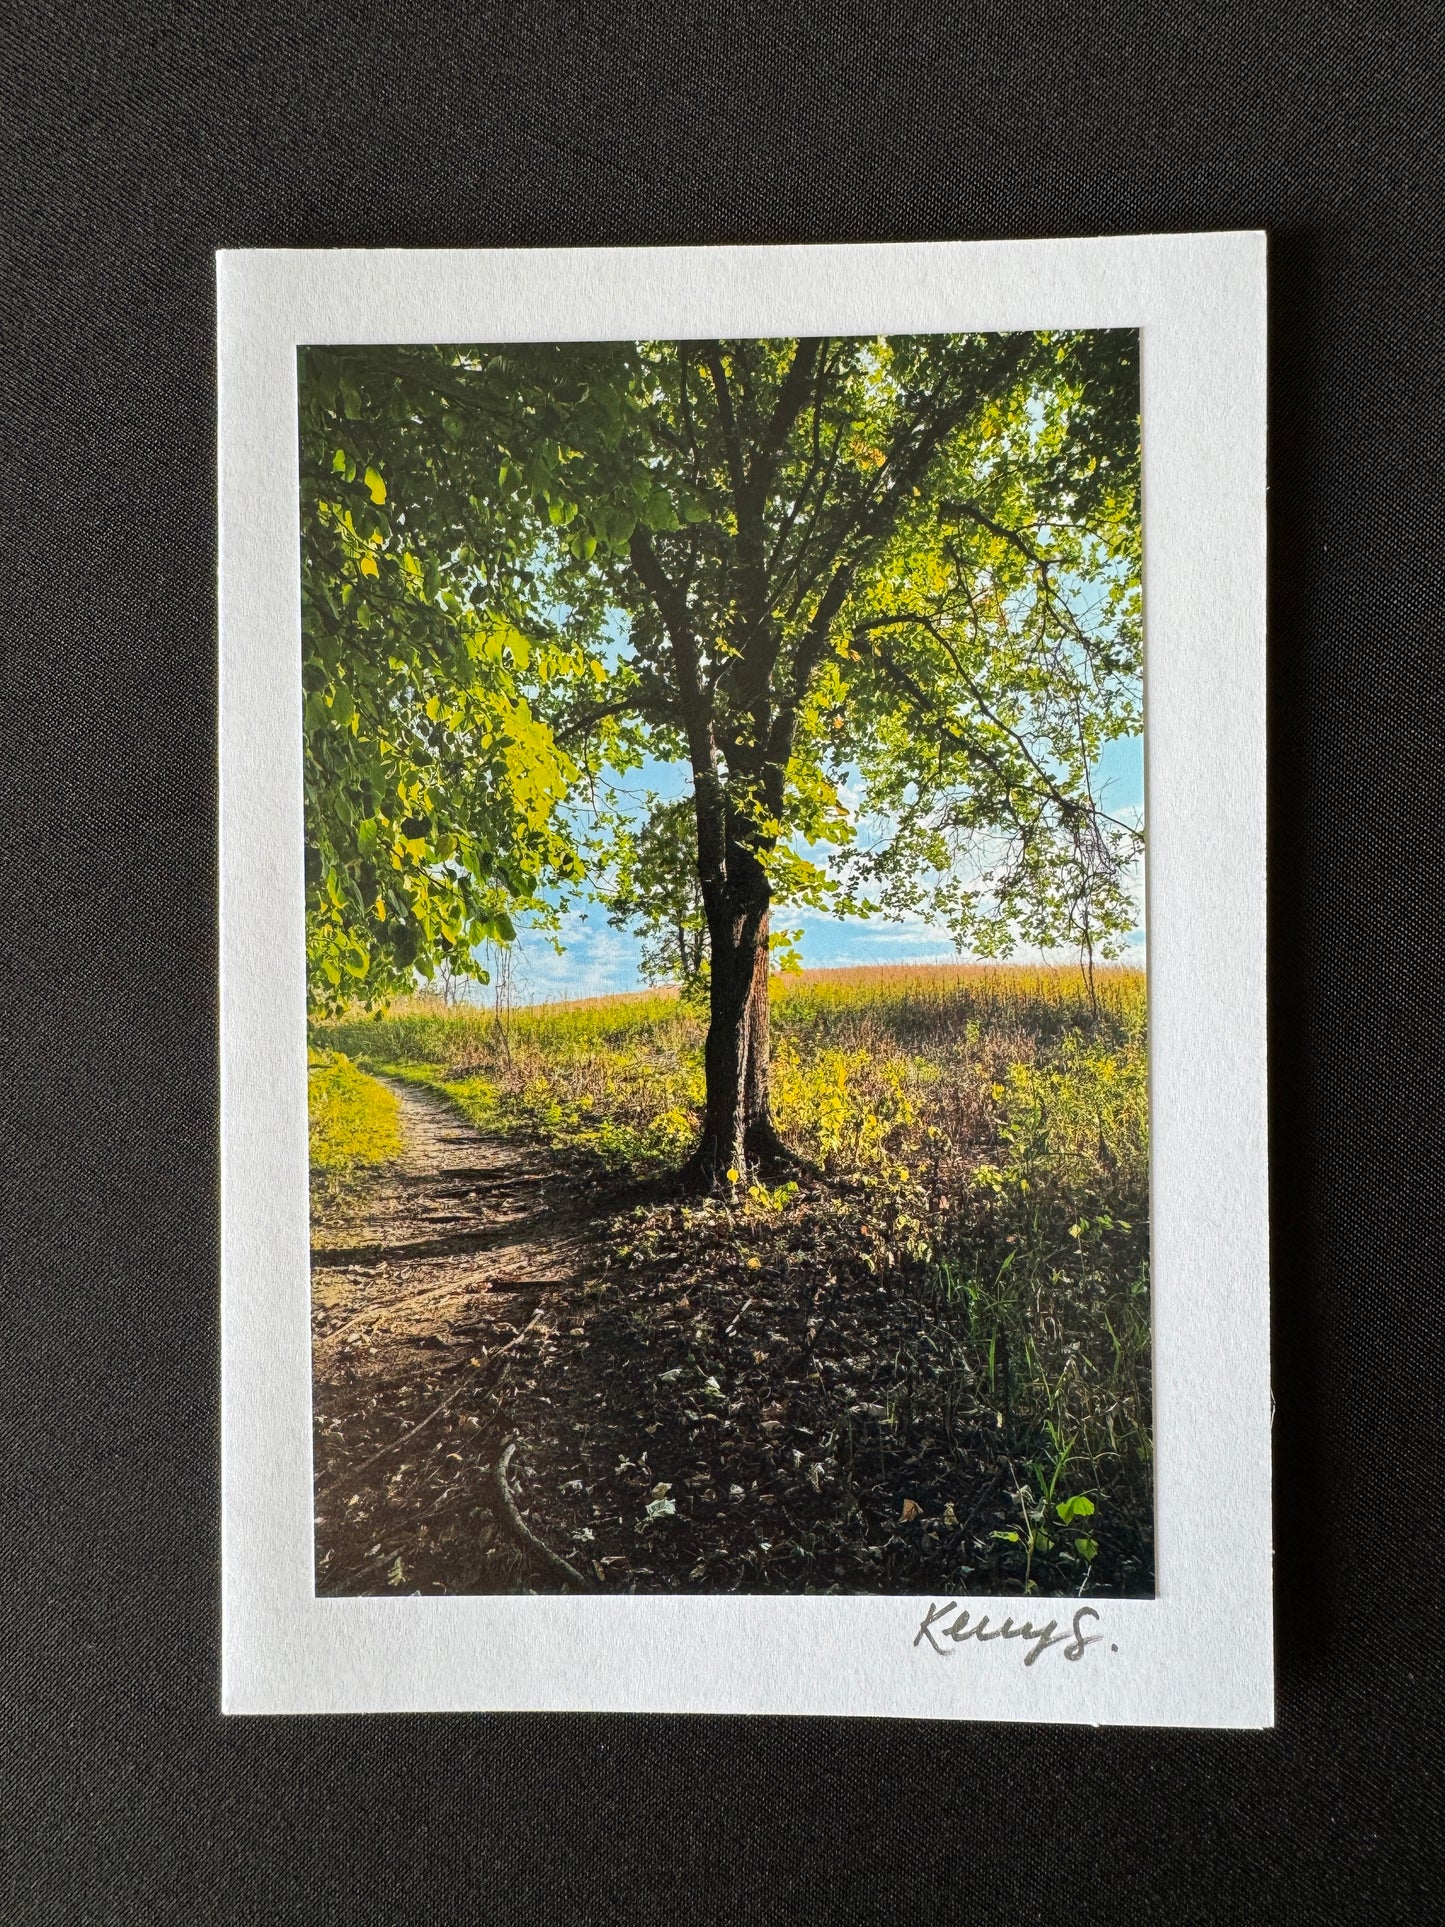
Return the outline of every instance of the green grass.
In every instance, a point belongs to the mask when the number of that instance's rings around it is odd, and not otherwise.
[[[394,1093],[338,1051],[313,1049],[308,1052],[308,1096],[310,1161],[313,1178],[332,1183],[343,1182],[398,1158],[402,1148],[398,1103]]]
[[[950,1322],[973,1398],[990,1408],[1016,1497],[1014,1537],[1003,1546],[1024,1588],[1076,1585],[1105,1534],[1146,1554],[1152,1519],[1146,993],[1142,972],[1100,970],[1092,1004],[1077,970],[1008,966],[820,971],[773,979],[772,1081],[775,1119],[786,1140],[822,1167],[848,1201],[859,1267],[904,1281]],[[653,1173],[680,1164],[694,1140],[702,1100],[705,1015],[674,991],[519,1009],[504,1028],[490,1013],[410,998],[379,1019],[359,1017],[316,1026],[316,1043],[444,1090],[477,1123],[533,1138],[613,1172]],[[809,1198],[754,1189],[738,1203],[756,1247],[807,1248]],[[955,1364],[931,1393],[945,1407],[963,1394]],[[914,1364],[920,1384],[934,1367],[922,1356]]]

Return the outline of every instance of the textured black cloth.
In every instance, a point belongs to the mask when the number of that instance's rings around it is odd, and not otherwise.
[[[1438,1901],[1440,1102],[1441,191],[1425,110],[1442,96],[1438,9],[1431,5],[887,5],[498,7],[185,14],[160,6],[8,13],[0,53],[6,267],[0,349],[4,1044],[4,1642],[0,1793],[7,1922],[1134,1922],[1423,1921]],[[218,1444],[213,252],[218,245],[616,243],[1053,235],[1249,226],[1272,232],[1271,937],[1279,1724],[1274,1734],[1159,1733],[879,1722],[557,1717],[230,1720],[218,1716]]]

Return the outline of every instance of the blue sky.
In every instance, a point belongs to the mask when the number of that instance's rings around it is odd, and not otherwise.
[[[640,943],[627,932],[611,929],[601,908],[584,906],[567,917],[557,939],[565,948],[558,954],[545,934],[523,928],[517,946],[514,998],[520,1004],[636,990],[643,984],[639,971]],[[861,964],[951,962],[957,956],[947,932],[918,921],[839,919],[804,911],[792,911],[774,920],[803,933],[800,948],[804,967],[842,967]],[[1107,747],[1096,770],[1097,789],[1114,811],[1124,814],[1144,809],[1143,738],[1120,739]],[[651,764],[623,779],[623,787],[640,795],[648,789],[664,795],[682,794],[687,786],[684,766]],[[1143,930],[1129,939],[1142,956]]]

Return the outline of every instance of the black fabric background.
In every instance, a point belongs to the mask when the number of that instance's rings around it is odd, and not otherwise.
[[[5,241],[0,590],[4,661],[4,1391],[3,1910],[9,1922],[1284,1922],[1425,1920],[1438,1882],[1440,1103],[1441,292],[1439,158],[1422,121],[1443,80],[1433,6],[1315,5],[721,5],[706,11],[544,3],[428,16],[409,4],[360,11],[2,10],[0,92]],[[244,244],[523,244],[1043,235],[1260,225],[1272,232],[1272,1020],[1279,1724],[1274,1734],[1159,1733],[872,1722],[560,1717],[220,1720],[218,1673],[213,249]]]

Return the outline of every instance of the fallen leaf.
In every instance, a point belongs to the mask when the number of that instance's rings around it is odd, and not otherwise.
[[[915,1501],[911,1499],[904,1499],[902,1506],[901,1517],[904,1522],[909,1522],[922,1516],[923,1508]]]
[[[953,1502],[948,1502],[945,1506],[942,1518],[943,1524],[948,1527],[955,1527],[959,1524]]]

